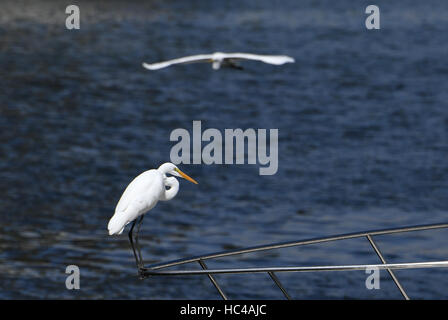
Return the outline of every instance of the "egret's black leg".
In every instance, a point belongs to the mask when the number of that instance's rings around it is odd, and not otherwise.
[[[133,236],[133,231],[136,221],[135,219],[128,234],[131,245],[134,255],[136,262],[138,268],[139,266],[139,261],[137,257],[136,251],[135,249],[132,234]]]
[[[139,262],[139,267],[142,268],[144,267],[144,262],[142,257],[139,243],[138,239],[140,228],[141,227],[144,216],[145,215],[141,215],[138,221],[137,234],[136,232],[135,241],[137,250],[139,258],[140,264]]]
[[[231,67],[237,70],[244,70],[244,68],[242,66],[238,65],[234,64],[236,65],[232,65]]]
[[[244,68],[240,65],[235,62],[236,61],[230,60],[228,61],[228,65],[232,68],[239,70],[244,70]]]

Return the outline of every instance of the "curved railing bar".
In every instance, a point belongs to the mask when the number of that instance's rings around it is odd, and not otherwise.
[[[390,234],[414,231],[419,231],[444,228],[448,228],[448,223],[440,223],[438,224],[434,224],[410,226],[397,228],[384,229],[360,232],[316,238],[307,239],[298,241],[291,241],[258,246],[249,247],[241,249],[212,253],[204,255],[158,263],[150,265],[142,270],[145,274],[151,270],[156,270],[198,261],[236,255],[241,254],[276,249],[312,244],[363,237],[379,235],[386,235]]]
[[[381,264],[355,265],[325,266],[314,266],[292,267],[275,267],[253,268],[240,268],[218,269],[188,270],[149,270],[145,271],[145,275],[171,276],[198,275],[226,274],[247,273],[276,272],[306,272],[329,271],[344,271],[365,270],[368,268],[376,268],[380,270],[418,269],[421,268],[443,268],[448,267],[448,260],[443,261],[423,262],[403,263]]]

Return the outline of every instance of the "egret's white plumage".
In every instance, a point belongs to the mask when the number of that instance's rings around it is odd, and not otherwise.
[[[282,55],[261,55],[246,53],[227,53],[217,52],[212,54],[206,54],[194,55],[180,58],[152,64],[143,63],[143,67],[150,70],[156,70],[164,68],[173,65],[178,64],[202,62],[207,62],[212,63],[213,69],[217,70],[223,65],[235,66],[233,62],[239,60],[251,60],[260,61],[269,64],[277,65],[281,65],[287,63],[291,63],[295,62],[294,58],[288,56]]]
[[[133,221],[150,210],[156,205],[158,201],[168,201],[175,197],[179,189],[179,183],[176,178],[165,176],[168,174],[175,176],[184,178],[196,184],[197,182],[181,171],[172,163],[164,163],[159,168],[146,171],[135,178],[127,187],[121,197],[116,207],[115,212],[108,224],[109,235],[117,234],[121,234],[127,224]]]

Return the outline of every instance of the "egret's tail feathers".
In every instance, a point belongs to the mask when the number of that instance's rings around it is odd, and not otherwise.
[[[113,217],[109,220],[108,227],[109,235],[120,234],[122,233],[127,223],[127,220],[125,216],[122,212],[116,212]]]

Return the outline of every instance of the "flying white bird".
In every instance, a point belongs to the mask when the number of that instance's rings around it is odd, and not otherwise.
[[[212,64],[213,69],[218,70],[221,66],[225,66],[242,69],[235,61],[242,60],[251,60],[260,61],[268,64],[279,65],[295,62],[294,58],[283,55],[261,55],[246,53],[227,53],[217,52],[212,54],[204,54],[189,56],[157,63],[150,64],[146,63],[143,63],[143,67],[150,70],[158,70],[172,65],[179,64],[203,62],[213,63]]]
[[[133,222],[128,235],[131,244],[138,268],[143,268],[143,261],[138,242],[138,235],[143,219],[144,215],[156,205],[158,201],[167,201],[172,199],[177,195],[179,188],[179,183],[175,177],[167,177],[167,174],[183,178],[196,184],[198,183],[171,163],[164,163],[157,169],[152,169],[144,172],[137,176],[127,187],[121,197],[116,207],[115,212],[108,224],[109,235],[121,234],[128,223]],[[133,239],[133,230],[136,223],[138,218],[138,227],[135,239],[138,255],[137,257]]]

